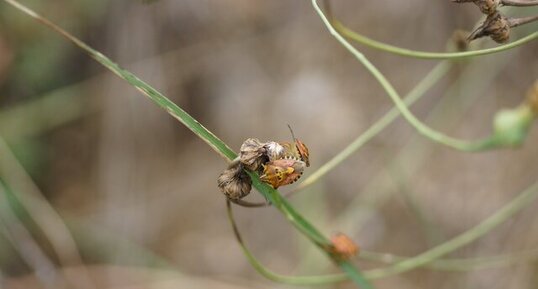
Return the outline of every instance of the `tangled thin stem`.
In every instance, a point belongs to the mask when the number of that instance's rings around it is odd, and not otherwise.
[[[407,107],[405,103],[389,81],[386,78],[362,53],[357,50],[341,35],[336,31],[317,3],[317,0],[312,0],[312,5],[324,23],[331,34],[343,46],[373,75],[393,101],[395,105],[410,125],[411,124],[420,134],[433,141],[439,143],[457,150],[471,152],[482,151],[496,148],[503,145],[499,140],[493,136],[480,140],[472,141],[463,140],[451,137],[431,128],[418,119]]]
[[[485,258],[460,260],[446,260],[435,262],[443,256],[456,250],[477,240],[509,219],[514,215],[533,203],[538,196],[538,181],[523,191],[516,197],[493,214],[472,228],[457,236],[441,244],[414,257],[409,258],[405,258],[390,256],[386,254],[366,253],[366,259],[387,260],[387,257],[395,258],[387,263],[394,263],[393,265],[383,268],[364,271],[365,278],[370,280],[378,279],[412,270],[424,266],[428,266],[435,269],[446,270],[455,270],[454,267],[460,265],[478,269],[513,263],[515,254]],[[246,246],[242,239],[238,228],[234,219],[232,209],[229,201],[227,202],[228,216],[236,238],[249,262],[260,274],[273,281],[289,284],[298,285],[314,285],[329,284],[347,281],[348,276],[341,274],[318,275],[304,276],[287,276],[274,273],[259,262]],[[521,257],[517,261],[522,261]]]

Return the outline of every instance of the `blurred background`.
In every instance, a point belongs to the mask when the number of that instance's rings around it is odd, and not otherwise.
[[[228,164],[190,131],[131,87],[63,38],[2,2],[0,6],[0,145],[1,186],[0,283],[6,288],[293,288],[263,279],[248,263],[235,240],[226,216],[225,199],[216,186],[216,178]],[[290,124],[298,137],[310,147],[311,165],[303,178],[331,159],[392,107],[392,103],[375,79],[331,37],[308,1],[186,0],[135,1],[131,0],[99,1],[81,0],[29,1],[24,3],[94,47],[165,94],[237,151],[246,138],[281,141],[292,140],[286,124]],[[522,148],[471,154],[459,152],[425,140],[403,120],[398,120],[318,182],[290,198],[299,211],[326,234],[345,232],[365,250],[412,257],[476,225],[538,179],[538,129],[533,129]],[[490,134],[492,118],[498,109],[516,107],[538,75],[538,43],[534,41],[517,49],[455,63],[451,71],[411,109],[434,128],[465,139],[477,139]],[[355,1],[333,1],[333,12],[343,23],[362,34],[390,44],[424,51],[442,51],[456,29],[471,30],[482,17],[475,5],[457,5],[448,1]],[[524,261],[501,268],[444,272],[421,269],[375,281],[376,288],[538,288],[538,208],[535,204],[472,244],[450,254],[449,258],[469,258],[530,251]],[[339,272],[330,261],[288,223],[279,212],[270,207],[259,209],[238,208],[234,211],[245,241],[257,257],[273,271],[291,275]],[[437,64],[437,61],[410,59],[358,46],[404,96]],[[512,40],[538,30],[537,23],[514,29]],[[511,10],[510,16],[537,15],[537,7]],[[362,269],[384,266],[377,262],[356,260]],[[482,48],[497,46],[487,38],[477,45]],[[355,288],[351,283],[316,288]],[[255,191],[247,200],[264,201]]]

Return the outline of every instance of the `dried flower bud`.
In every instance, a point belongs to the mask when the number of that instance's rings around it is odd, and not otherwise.
[[[499,5],[500,1],[501,0],[476,0],[474,1],[473,1],[479,8],[481,12],[487,15],[491,15],[491,14],[495,13]]]
[[[527,104],[531,109],[536,117],[538,117],[538,80],[536,80],[529,90],[527,94],[527,101],[526,99]]]
[[[264,145],[269,161],[280,159],[284,156],[285,151],[284,147],[280,144],[276,142],[270,141],[272,142],[268,142]]]
[[[494,136],[499,144],[506,146],[517,146],[523,143],[527,135],[534,118],[533,113],[530,107],[526,105],[523,105],[517,108],[502,110],[497,113],[494,119]]]
[[[255,171],[259,169],[262,164],[267,161],[266,158],[266,150],[264,144],[257,139],[253,138],[248,138],[242,145],[240,149],[240,160],[243,165],[250,170]]]
[[[332,254],[336,255],[339,259],[347,260],[357,255],[359,251],[359,247],[346,235],[342,233],[338,233],[331,238],[331,245],[330,250]]]
[[[498,43],[504,43],[509,40],[511,27],[509,19],[497,11],[495,13],[488,15],[485,21],[474,31],[471,34],[468,38],[470,41],[481,37],[488,36],[493,40]]]
[[[218,187],[226,196],[228,198],[233,200],[237,200],[241,199],[249,194],[251,190],[252,185],[252,181],[248,175],[243,169],[243,165],[236,159],[223,173],[221,173],[217,180]]]

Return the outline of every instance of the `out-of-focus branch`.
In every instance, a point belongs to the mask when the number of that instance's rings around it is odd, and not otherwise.
[[[499,5],[508,6],[522,7],[537,6],[538,4],[538,0],[452,0],[452,2],[459,3],[466,3],[473,2],[478,5],[481,6],[489,6],[493,9],[497,9],[495,8]]]
[[[505,6],[516,6],[520,7],[537,6],[538,4],[538,0],[501,0],[501,4]]]
[[[27,265],[34,271],[37,278],[45,288],[49,289],[60,288],[65,288],[64,280],[60,279],[54,264],[43,251],[27,229],[17,217],[10,207],[6,196],[7,192],[2,182],[0,180],[0,234],[4,235]]]
[[[83,264],[82,260],[75,243],[67,227],[59,215],[46,199],[14,155],[5,140],[0,136],[0,175],[11,188],[16,191],[21,203],[26,209],[32,218],[39,226],[50,242],[55,252],[63,266],[78,266]],[[93,283],[88,275],[81,275],[71,282],[76,285],[80,288],[94,288]]]
[[[538,20],[538,15],[536,15],[534,16],[525,17],[519,18],[509,18],[508,20],[510,24],[511,27],[515,27],[533,22]]]

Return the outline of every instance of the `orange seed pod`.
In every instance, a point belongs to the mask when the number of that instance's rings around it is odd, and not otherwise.
[[[359,247],[346,235],[342,233],[336,233],[331,239],[331,252],[340,258],[340,259],[347,260],[357,255],[359,251]]]

